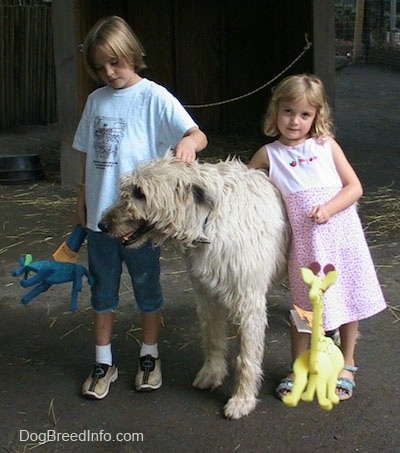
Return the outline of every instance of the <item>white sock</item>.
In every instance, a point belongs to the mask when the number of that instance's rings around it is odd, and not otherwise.
[[[106,364],[110,366],[112,365],[113,359],[112,360],[111,342],[110,344],[102,346],[101,345],[97,345],[95,346],[96,358],[96,362],[99,363]]]
[[[143,342],[141,348],[140,353],[140,357],[147,356],[145,355],[150,355],[155,358],[157,359],[158,357],[158,343],[157,343],[153,345],[148,345],[144,343]]]

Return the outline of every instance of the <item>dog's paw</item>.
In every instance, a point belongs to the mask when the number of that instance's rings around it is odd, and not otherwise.
[[[255,409],[257,402],[257,398],[248,398],[244,399],[233,397],[228,400],[228,401],[224,407],[224,414],[226,418],[231,419],[238,419],[244,416],[246,416]]]
[[[210,388],[212,389],[222,385],[223,382],[226,375],[226,371],[222,369],[215,369],[203,366],[198,373],[192,384],[195,388],[204,389]]]

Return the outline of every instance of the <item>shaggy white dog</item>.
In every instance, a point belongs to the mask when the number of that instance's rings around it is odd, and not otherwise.
[[[158,245],[169,239],[185,249],[188,267],[198,298],[197,310],[201,325],[205,360],[192,385],[199,388],[214,388],[221,385],[228,372],[226,357],[227,349],[227,320],[231,321],[237,328],[239,339],[239,352],[236,365],[235,388],[232,396],[224,407],[226,418],[236,419],[249,414],[256,406],[257,396],[262,379],[265,329],[267,324],[266,295],[273,282],[286,271],[287,254],[290,234],[284,208],[279,194],[263,171],[249,169],[238,160],[229,160],[215,164],[201,164],[197,162],[187,165],[171,156],[142,165],[135,173],[122,178],[120,198],[117,203],[105,213],[98,227],[115,237],[119,237],[128,245],[138,247],[151,237]]]

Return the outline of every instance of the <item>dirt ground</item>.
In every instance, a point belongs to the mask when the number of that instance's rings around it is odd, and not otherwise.
[[[103,401],[87,401],[80,396],[80,388],[93,363],[92,322],[88,285],[85,280],[76,313],[69,312],[70,284],[57,285],[25,306],[19,302],[25,291],[9,273],[18,266],[18,257],[31,252],[36,259],[48,259],[70,230],[76,191],[60,187],[57,125],[20,128],[0,135],[0,154],[36,152],[40,154],[46,175],[46,179],[29,184],[0,186],[0,199],[2,231],[0,238],[0,354],[1,364],[0,403],[0,450],[9,452],[40,451],[191,452],[395,452],[400,451],[399,379],[400,373],[399,346],[400,232],[399,129],[400,73],[379,67],[348,66],[337,77],[336,118],[337,136],[363,182],[365,194],[360,203],[360,212],[380,281],[388,303],[387,311],[362,322],[356,359],[359,369],[354,397],[328,412],[322,411],[316,403],[300,403],[297,408],[286,408],[274,395],[275,386],[288,370],[290,358],[287,313],[290,303],[288,290],[283,286],[276,287],[269,296],[269,318],[264,363],[265,376],[256,410],[249,416],[237,421],[224,420],[222,409],[232,390],[232,376],[219,388],[211,392],[192,389],[191,383],[202,362],[201,347],[193,292],[181,255],[166,246],[162,253],[162,281],[167,302],[163,313],[164,321],[160,343],[160,352],[163,365],[163,387],[154,393],[137,394],[133,389],[140,339],[139,314],[133,307],[128,276],[124,273],[121,288],[121,302],[115,324],[113,345],[121,376]],[[210,145],[202,158],[238,154],[244,161],[257,149],[260,139],[231,135],[210,137]],[[86,249],[83,245],[79,260],[86,265]],[[232,360],[236,346],[233,334],[230,344]]]

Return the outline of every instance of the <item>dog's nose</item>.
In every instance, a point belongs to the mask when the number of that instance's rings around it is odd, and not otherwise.
[[[108,233],[110,228],[109,229],[109,224],[105,221],[103,220],[98,223],[98,227],[102,232],[107,233]]]

